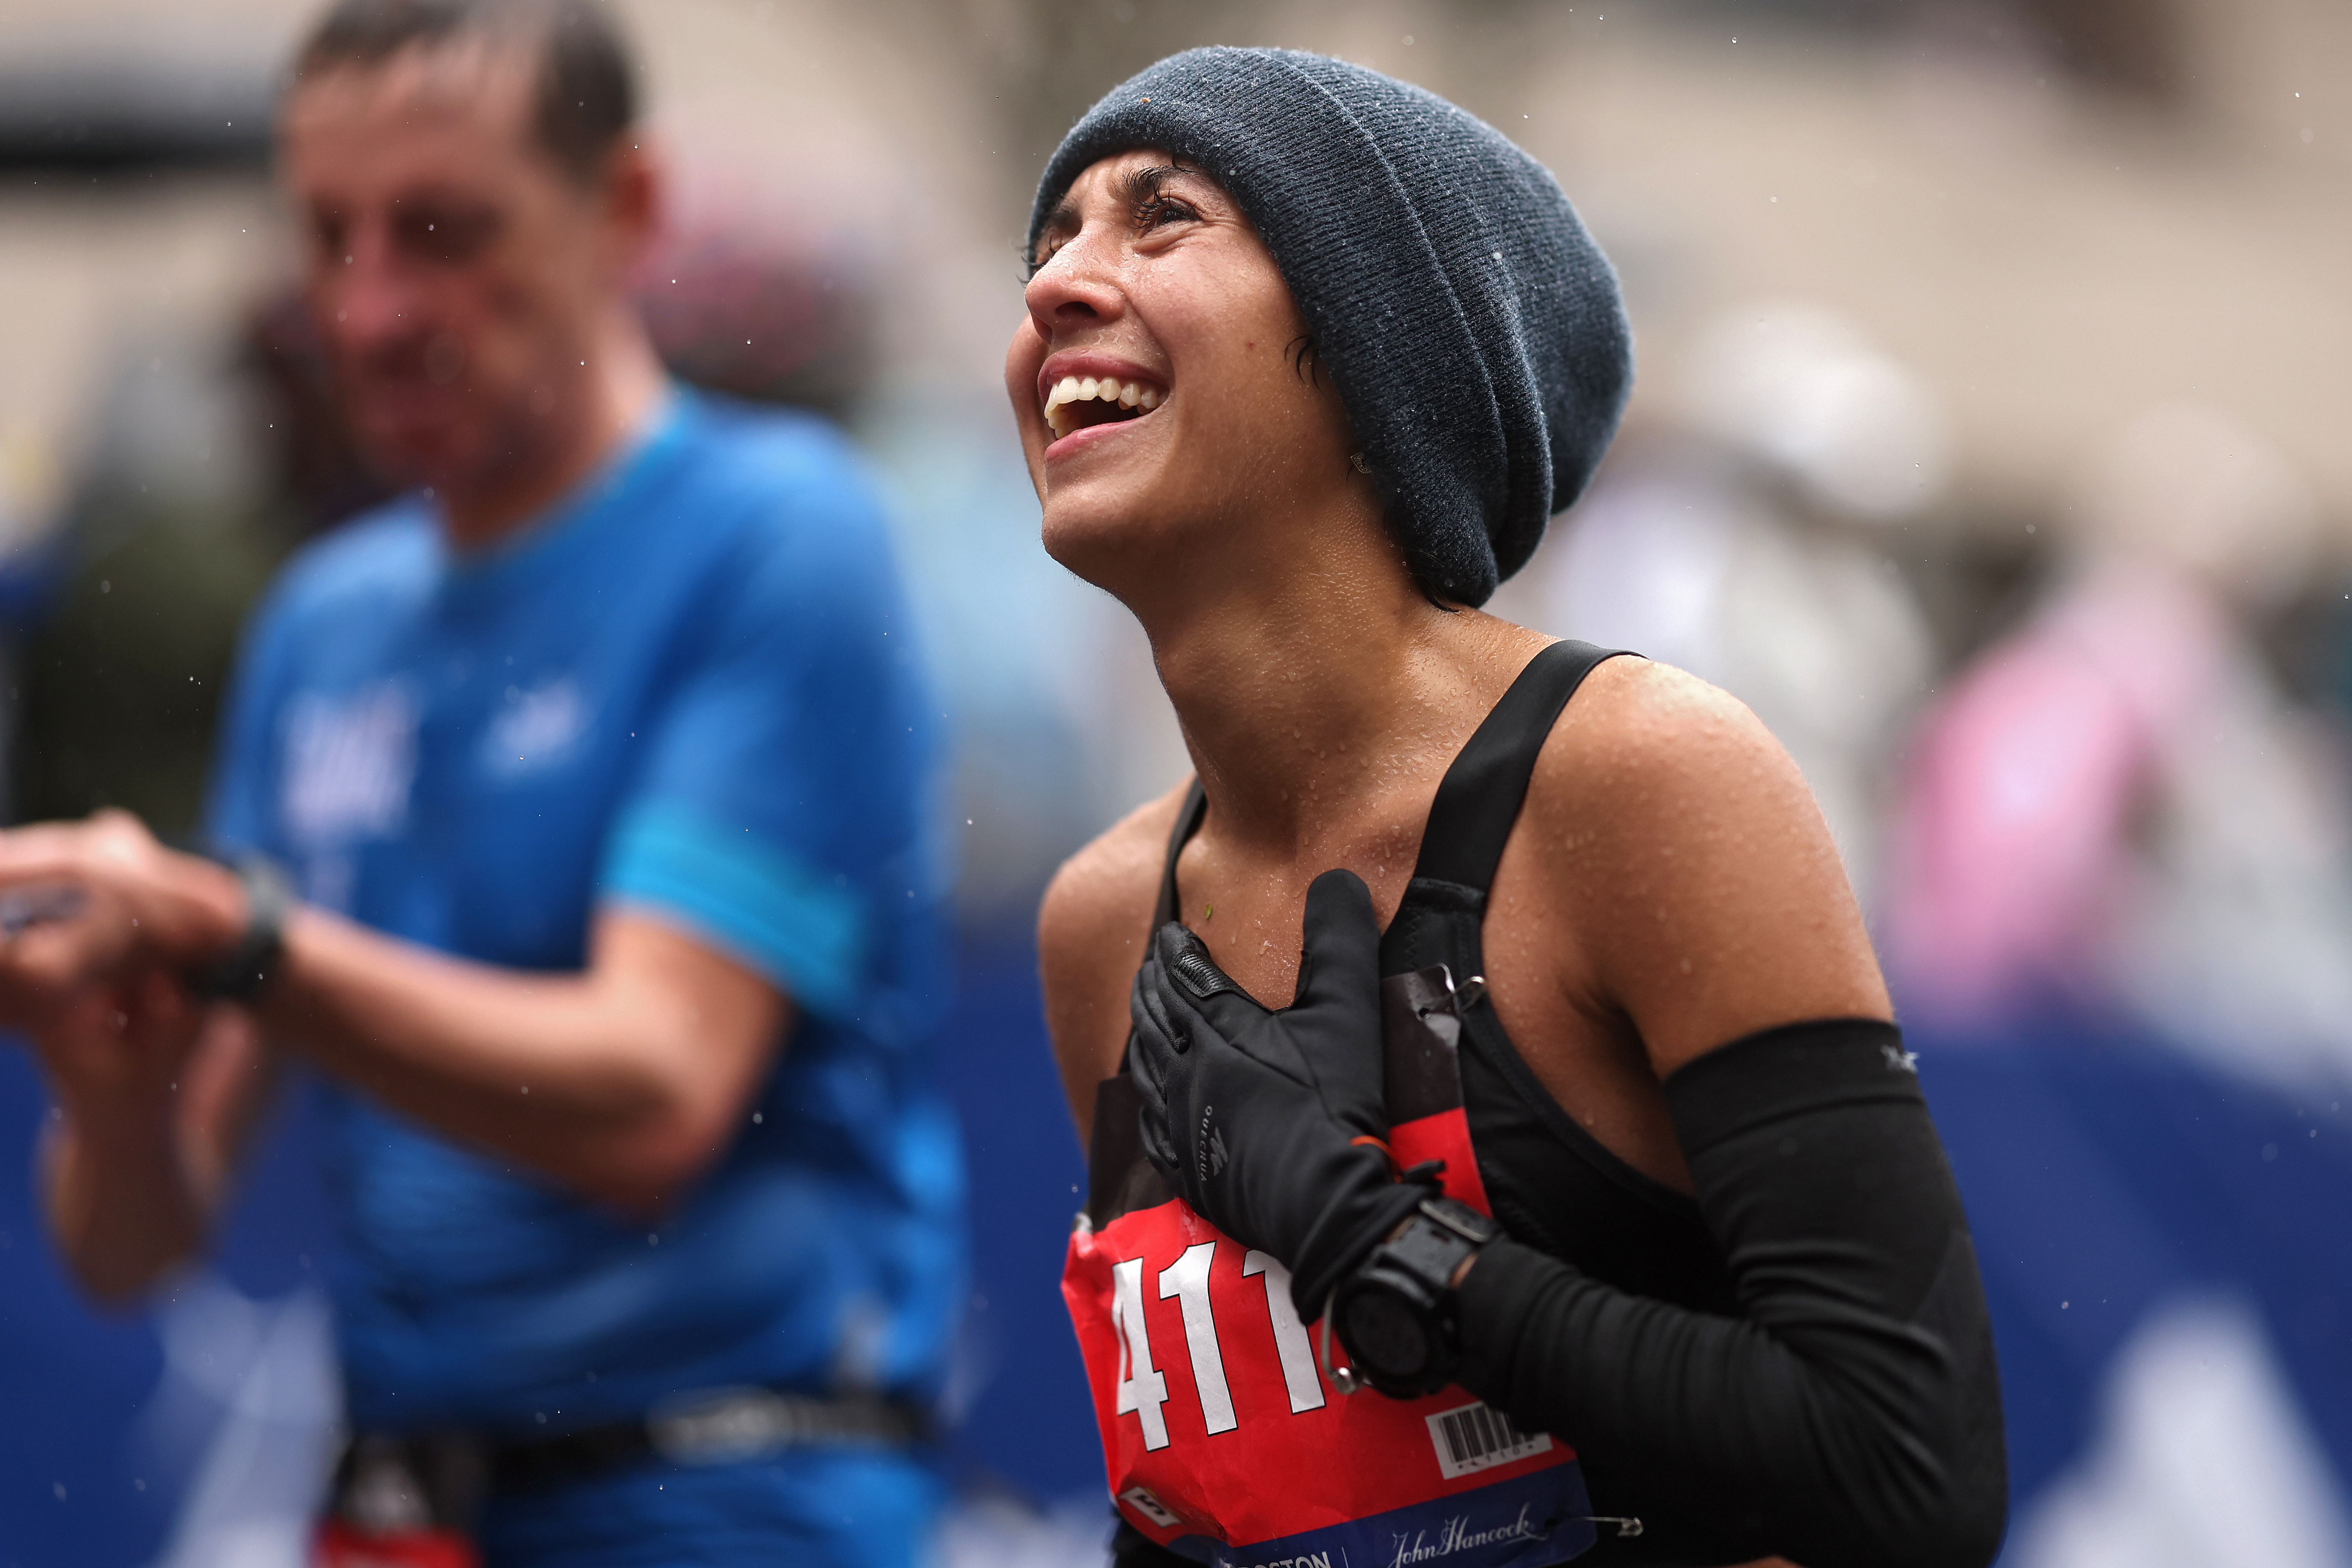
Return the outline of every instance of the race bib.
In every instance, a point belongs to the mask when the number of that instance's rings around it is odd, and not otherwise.
[[[480,1557],[470,1542],[453,1533],[430,1529],[380,1534],[364,1531],[342,1521],[331,1520],[321,1525],[315,1540],[313,1568],[479,1568]]]
[[[359,1436],[347,1444],[337,1464],[325,1510],[313,1540],[312,1568],[480,1568],[480,1555],[467,1527],[478,1510],[487,1471],[479,1443],[455,1436],[403,1436],[379,1434]]]
[[[1407,1402],[1368,1390],[1343,1396],[1322,1370],[1318,1323],[1299,1321],[1282,1264],[1226,1237],[1168,1191],[1141,1152],[1133,1080],[1121,1074],[1097,1089],[1087,1204],[1069,1245],[1064,1283],[1094,1397],[1113,1501],[1134,1528],[1181,1555],[1221,1568],[1377,1568],[1433,1562],[1454,1568],[1538,1568],[1575,1557],[1595,1538],[1575,1454],[1552,1436],[1520,1432],[1501,1414],[1458,1387]],[[1445,1194],[1487,1212],[1461,1100],[1453,989],[1442,966],[1383,981],[1385,1083],[1392,1151],[1401,1167],[1442,1159]]]

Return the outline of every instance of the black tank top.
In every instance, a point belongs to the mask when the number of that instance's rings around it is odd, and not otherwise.
[[[1496,1217],[1512,1237],[1625,1291],[1699,1310],[1729,1314],[1738,1309],[1727,1268],[1695,1201],[1631,1167],[1576,1122],[1538,1080],[1507,1035],[1490,1000],[1483,994],[1464,1011],[1460,1059],[1465,1110],[1482,1178]],[[1382,941],[1381,973],[1394,975],[1444,963],[1460,984],[1484,974],[1482,929],[1489,888],[1528,787],[1538,754],[1559,716],[1591,668],[1616,654],[1572,640],[1548,646],[1530,661],[1456,757],[1436,790],[1412,879]],[[1643,1519],[1641,1537],[1602,1540],[1578,1562],[1593,1564],[1705,1563],[1725,1561],[1704,1547],[1706,1523],[1665,1518],[1639,1477],[1618,1472],[1603,1456],[1580,1455],[1596,1513]],[[1205,816],[1205,797],[1196,779],[1171,833],[1155,927],[1179,916],[1177,858]]]

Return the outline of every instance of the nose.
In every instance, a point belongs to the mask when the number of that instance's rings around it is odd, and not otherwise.
[[[394,252],[385,223],[371,221],[352,224],[340,255],[320,255],[317,259],[313,288],[323,332],[344,352],[364,356],[413,341],[422,328],[414,285]]]
[[[1024,299],[1036,331],[1049,344],[1073,332],[1116,319],[1124,310],[1125,299],[1119,259],[1107,224],[1090,224],[1057,249],[1029,279]]]

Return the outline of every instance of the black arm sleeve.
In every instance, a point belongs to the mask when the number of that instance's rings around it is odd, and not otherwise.
[[[1706,1222],[1727,1262],[1741,1315],[1714,1316],[1617,1290],[1547,1255],[1503,1238],[1484,1249],[1459,1293],[1464,1384],[1529,1430],[1548,1430],[1641,1482],[1646,1496],[1758,1554],[1779,1553],[1810,1568],[1981,1568],[1995,1557],[2006,1518],[2006,1473],[1998,1379],[1980,1279],[1958,1194],[1897,1028],[1879,1021],[1832,1020],[1792,1026],[1742,1038],[1685,1065],[1664,1085]]]

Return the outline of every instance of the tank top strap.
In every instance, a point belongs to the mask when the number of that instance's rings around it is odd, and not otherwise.
[[[1437,789],[1425,827],[1413,879],[1434,879],[1482,890],[1488,887],[1528,789],[1538,754],[1559,716],[1593,667],[1627,650],[1605,650],[1580,641],[1566,640],[1548,646],[1529,661],[1452,763]],[[1181,917],[1175,871],[1181,850],[1201,827],[1207,808],[1203,786],[1195,776],[1180,807],[1170,836],[1152,930]]]
[[[1627,650],[1607,650],[1573,639],[1547,646],[1529,661],[1453,762],[1437,789],[1423,834],[1413,880],[1433,880],[1486,891],[1515,825],[1540,752],[1557,719],[1592,668]]]
[[[1206,805],[1204,788],[1196,775],[1177,815],[1171,835],[1152,929],[1153,933],[1169,921],[1181,920],[1180,900],[1176,876],[1179,856],[1190,838],[1196,834],[1205,816]]]

